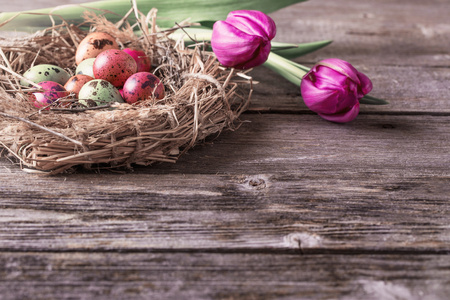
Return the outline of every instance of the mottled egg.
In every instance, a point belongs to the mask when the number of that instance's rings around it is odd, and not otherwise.
[[[95,58],[90,58],[83,60],[76,68],[75,74],[82,74],[94,77],[93,69],[93,65],[95,60]]]
[[[64,87],[68,92],[76,94],[75,95],[75,97],[78,97],[79,92],[84,85],[85,84],[90,81],[95,79],[92,77],[87,75],[79,74],[74,76],[73,76],[68,80],[64,86]]]
[[[158,100],[163,99],[165,95],[164,87],[162,83],[158,77],[151,73],[147,72],[138,72],[129,77],[125,83],[123,89],[123,96],[125,101],[130,104],[151,98]]]
[[[95,79],[88,82],[83,86],[79,92],[78,98],[80,103],[85,105],[89,107],[108,104],[108,103],[115,102],[123,103],[124,102],[117,88],[113,86],[110,82],[100,79]]]
[[[41,64],[32,67],[26,71],[22,76],[35,83],[46,81],[50,81],[57,82],[63,86],[70,77],[70,75],[67,71],[60,67],[55,65],[49,64]],[[29,87],[33,86],[26,81],[22,79],[19,84]]]
[[[126,49],[121,50],[127,53],[131,56],[133,57],[137,64],[137,72],[150,72],[151,68],[151,59],[147,56],[145,52],[139,50],[128,48],[124,48]]]
[[[107,33],[101,32],[94,32],[87,35],[80,43],[77,48],[76,53],[76,64],[78,65],[84,60],[88,58],[95,58],[99,54],[104,51],[108,49],[120,49],[114,37]]]
[[[46,107],[54,102],[60,98],[67,97],[69,94],[62,85],[56,82],[50,81],[38,82],[38,84],[42,91],[30,93],[29,97],[35,107],[40,108]]]
[[[135,60],[128,54],[120,50],[114,49],[109,49],[111,50],[106,50],[99,54],[95,60],[93,65],[94,75],[95,79],[101,79],[106,80],[112,83],[115,87],[119,88],[123,86],[125,82],[132,74],[136,73],[137,69],[137,64]]]

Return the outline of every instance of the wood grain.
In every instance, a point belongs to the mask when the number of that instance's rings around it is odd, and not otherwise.
[[[2,181],[11,183],[1,187],[1,195],[0,238],[3,250],[46,251],[50,250],[141,249],[165,249],[266,251],[298,249],[305,252],[405,252],[446,253],[450,252],[449,209],[450,157],[442,155],[449,147],[449,117],[397,116],[393,118],[382,116],[365,116],[350,125],[336,126],[314,116],[276,115],[248,115],[249,123],[244,123],[238,132],[228,133],[214,143],[193,151],[177,164],[164,164],[148,168],[139,168],[130,174],[90,173],[56,177],[27,176],[27,182],[9,180],[12,174],[20,174],[20,169],[8,167],[0,173]],[[320,130],[320,136],[315,135],[313,129]],[[412,124],[425,124],[417,128]],[[294,124],[300,124],[301,131]]]
[[[448,23],[449,1],[401,1],[311,0],[271,14],[278,26],[277,41],[306,42],[333,38],[333,44],[296,61],[310,66],[322,58],[338,57],[349,61],[371,78],[374,84],[373,96],[388,99],[390,106],[362,106],[360,117],[348,124],[332,124],[309,112],[299,98],[299,89],[264,67],[251,72],[257,81],[250,111],[241,117],[243,122],[237,130],[210,138],[187,153],[175,164],[158,164],[115,173],[101,170],[80,170],[74,174],[48,177],[24,173],[6,157],[0,157],[0,299],[347,299],[447,299],[450,292],[450,116],[449,67],[450,27]],[[29,3],[28,9],[81,2],[85,0],[40,0]],[[2,11],[23,10],[24,0],[2,4]]]
[[[336,255],[332,256],[320,255],[225,254],[183,253],[166,254],[162,253],[88,253],[4,253],[0,258],[0,264],[5,266],[0,284],[1,299],[194,299],[349,299],[351,294],[353,299],[377,300],[382,299],[444,299],[450,291],[450,261],[439,255],[420,255],[416,256],[402,255]]]

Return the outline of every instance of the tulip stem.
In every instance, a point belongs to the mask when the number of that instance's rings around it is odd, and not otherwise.
[[[271,52],[267,60],[263,65],[278,73],[286,79],[295,85],[300,86],[302,78],[307,72],[306,70],[302,68],[297,64],[281,56]]]

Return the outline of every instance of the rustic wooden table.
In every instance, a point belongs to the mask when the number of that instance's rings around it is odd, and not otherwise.
[[[188,152],[178,163],[139,167],[127,174],[88,172],[50,177],[26,174],[4,157],[0,158],[0,299],[450,299],[450,29],[448,0],[357,1],[310,0],[271,14],[278,26],[277,41],[306,42],[327,39],[335,40],[327,48],[299,59],[302,64],[311,65],[321,59],[335,57],[349,61],[374,81],[373,96],[390,100],[390,105],[381,107],[363,106],[357,120],[347,124],[330,123],[309,112],[300,100],[299,89],[267,69],[259,68],[252,73],[258,81],[250,110],[242,116],[243,124],[237,131],[224,133],[215,139]],[[1,4],[1,10],[10,11],[84,2],[80,0],[17,0]]]

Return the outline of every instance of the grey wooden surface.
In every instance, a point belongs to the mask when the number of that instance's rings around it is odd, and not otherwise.
[[[335,40],[326,48],[297,60],[307,66],[323,58],[337,57],[350,61],[374,81],[373,95],[389,100],[391,105],[380,107],[362,106],[360,117],[348,124],[329,123],[310,113],[300,101],[298,88],[266,69],[260,68],[252,73],[258,82],[249,112],[242,116],[243,124],[237,131],[224,133],[191,150],[177,164],[161,164],[150,167],[137,167],[131,173],[87,172],[50,177],[26,174],[4,157],[0,158],[0,299],[448,299],[450,294],[450,88],[450,29],[448,1],[404,1],[311,0],[271,14],[278,26],[277,41],[306,42],[325,39]],[[83,1],[18,1],[2,4],[1,10],[9,11]]]

